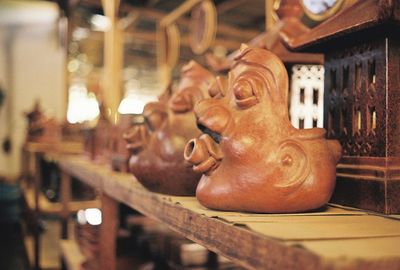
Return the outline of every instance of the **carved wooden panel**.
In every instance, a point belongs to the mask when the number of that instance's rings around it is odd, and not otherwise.
[[[343,148],[343,154],[346,156],[369,156],[384,157],[386,141],[385,132],[386,109],[385,56],[385,41],[382,39],[373,42],[343,49],[326,55],[325,65],[326,69],[325,74],[325,106],[324,117],[325,121],[324,126],[328,132],[328,138],[332,138],[339,139]]]
[[[400,213],[400,205],[397,192],[399,190],[400,176],[398,168],[400,163],[400,113],[400,42],[390,35],[372,40],[364,40],[355,45],[337,48],[335,52],[327,53],[325,61],[326,74],[325,89],[325,102],[326,106],[324,111],[325,127],[328,131],[328,137],[339,139],[343,149],[343,156],[337,168],[338,180],[332,202],[385,213]]]

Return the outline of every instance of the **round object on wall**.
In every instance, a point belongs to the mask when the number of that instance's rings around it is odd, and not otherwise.
[[[191,32],[190,45],[193,52],[197,54],[201,54],[205,52],[211,45],[215,38],[217,26],[217,16],[216,9],[212,1],[206,0],[197,5],[192,9],[191,18]]]
[[[312,20],[318,22],[326,20],[345,8],[355,3],[355,0],[301,0],[300,2],[304,9],[305,14]]]
[[[165,27],[164,33],[163,33],[165,41],[165,53],[164,51],[165,58],[165,62],[168,66],[173,67],[175,66],[178,60],[180,53],[180,35],[179,30],[175,23],[173,23]]]

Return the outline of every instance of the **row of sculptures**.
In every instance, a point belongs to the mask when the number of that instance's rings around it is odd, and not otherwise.
[[[176,91],[169,89],[160,97],[158,102],[150,103],[145,106],[143,114],[144,120],[142,124],[132,126],[124,135],[130,155],[129,169],[142,185],[152,191],[166,194],[186,196],[195,194],[201,204],[212,209],[272,213],[301,212],[319,208],[328,202],[334,190],[336,174],[336,164],[341,156],[341,145],[336,141],[325,139],[325,130],[320,128],[306,129],[296,129],[290,123],[288,113],[288,75],[283,63],[276,55],[264,49],[242,46],[232,65],[227,78],[213,76],[211,72],[193,61],[183,67]]]
[[[324,6],[321,14],[315,9],[317,1],[281,0],[275,8],[278,21],[266,31],[248,43],[260,49],[244,47],[221,59],[206,54],[208,65],[215,71],[230,71],[226,78],[216,76],[194,62],[189,63],[182,71],[179,86],[175,89],[169,88],[157,103],[148,104],[139,122],[134,125],[128,121],[107,131],[101,124],[90,134],[87,145],[93,158],[118,155],[113,169],[127,171],[130,156],[130,169],[142,184],[152,191],[177,195],[196,195],[203,205],[215,209],[263,212],[296,212],[318,208],[329,200],[335,184],[335,165],[342,153],[338,142],[326,140],[325,131],[317,128],[302,130],[294,129],[288,121],[288,76],[279,58],[283,61],[291,74],[291,96],[295,98],[291,105],[298,104],[304,109],[313,103],[313,116],[307,119],[291,114],[291,120],[300,127],[320,125],[324,110],[324,124],[328,130],[327,137],[340,139],[343,148],[343,155],[337,168],[338,180],[332,201],[339,204],[390,214],[398,213],[400,204],[396,193],[399,150],[396,124],[397,110],[396,95],[398,87],[397,50],[397,36],[391,31],[399,25],[399,5],[392,1],[362,0],[338,0]],[[45,135],[57,134],[40,128],[49,121],[38,121],[34,115],[29,116],[32,122],[29,138],[36,140]],[[312,19],[328,20],[310,29],[303,24],[303,10]],[[318,65],[316,73],[305,65]],[[121,140],[122,132],[130,128],[124,135],[128,145]],[[296,83],[304,78],[308,78],[304,84]],[[314,76],[317,82],[309,83]]]
[[[159,97],[159,101],[147,104],[141,117],[142,121],[135,123],[125,120],[118,126],[110,128],[103,114],[97,126],[87,137],[86,148],[94,160],[100,156],[107,159],[115,153],[122,153],[128,157],[124,161],[130,171],[142,185],[151,191],[166,194],[182,196],[196,196],[201,204],[212,209],[234,211],[244,211],[262,213],[282,213],[307,211],[320,208],[329,201],[335,187],[336,173],[336,165],[341,156],[341,146],[337,141],[325,139],[325,130],[321,128],[297,129],[290,124],[288,113],[288,75],[284,65],[278,57],[266,49],[242,46],[235,56],[227,77],[217,76],[194,61],[190,62],[182,68],[179,83],[175,90],[171,86]],[[27,141],[48,141],[54,143],[55,138],[59,137],[54,122],[46,119],[37,104],[33,111],[27,115],[29,124]]]

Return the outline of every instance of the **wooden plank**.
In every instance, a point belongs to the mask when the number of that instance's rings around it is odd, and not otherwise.
[[[34,153],[34,154],[35,173],[33,195],[34,193],[33,215],[35,220],[38,221],[40,217],[39,211],[40,211],[39,199],[41,192],[42,175],[41,170],[41,165],[40,161],[42,155],[38,152]],[[39,224],[35,224],[33,232],[34,240],[34,269],[41,269],[40,264],[40,243],[41,245],[40,229]]]
[[[396,223],[388,222],[387,218],[359,213],[353,211],[348,215],[344,214],[347,210],[339,211],[335,214],[331,213],[325,216],[317,215],[263,215],[254,215],[254,217],[263,218],[262,222],[254,222],[253,215],[246,213],[231,213],[230,218],[244,217],[253,221],[245,222],[239,226],[234,222],[230,222],[224,219],[228,216],[220,217],[224,212],[213,211],[208,213],[199,213],[196,207],[190,208],[184,203],[194,198],[166,196],[150,192],[145,189],[131,176],[127,174],[111,172],[106,168],[93,164],[89,161],[75,157],[61,159],[60,167],[75,176],[84,175],[94,179],[80,179],[87,183],[101,182],[96,184],[110,197],[131,207],[154,219],[159,220],[186,237],[230,259],[236,263],[248,269],[353,269],[357,268],[380,269],[398,269],[400,265],[400,249],[392,251],[393,241],[388,241],[390,235],[397,235],[396,228],[400,228],[400,222],[396,220],[390,220]],[[257,231],[252,230],[248,224],[279,224],[279,218],[286,227],[287,233],[303,229],[298,227],[298,223],[308,227],[308,231],[318,230],[321,222],[328,224],[331,220],[333,225],[355,228],[359,225],[364,226],[364,235],[359,235],[360,239],[353,239],[352,235],[344,235],[345,239],[330,239],[335,234],[334,227],[329,233],[311,241],[307,237],[298,237],[296,241],[278,237],[272,233],[276,228],[269,228]],[[382,248],[379,256],[361,256],[359,251],[354,250],[357,241],[368,241],[368,239],[376,239]],[[329,250],[336,247],[340,247],[343,257],[330,256]],[[389,234],[385,233],[388,228]],[[345,220],[350,217],[350,221]],[[389,227],[385,226],[390,223]]]
[[[293,245],[300,245],[312,251],[317,254],[324,254],[324,256],[334,259],[344,258],[347,256],[346,252],[351,247],[353,256],[359,258],[373,258],[394,257],[399,256],[399,249],[400,237],[388,237],[386,238],[372,238],[352,239],[330,240],[303,241],[293,242]]]
[[[24,151],[25,151],[29,153],[54,153],[73,154],[82,153],[83,149],[83,144],[78,142],[72,142],[62,141],[58,143],[36,143],[32,142],[26,143],[23,147]]]
[[[82,269],[81,264],[85,261],[85,257],[80,250],[78,245],[75,240],[61,240],[60,243],[61,255],[65,263],[68,270],[78,270]]]
[[[62,208],[61,211],[61,238],[64,239],[68,239],[68,221],[70,214],[71,209],[69,207],[69,202],[71,198],[71,177],[63,172],[61,172],[61,179],[60,196]]]

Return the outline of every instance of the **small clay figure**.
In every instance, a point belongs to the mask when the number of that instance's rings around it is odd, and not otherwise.
[[[338,142],[325,140],[325,130],[318,128],[298,130],[291,125],[288,115],[288,75],[282,62],[277,56],[264,49],[243,47],[234,62],[227,81],[220,79],[210,89],[209,94],[213,97],[199,102],[194,109],[198,125],[205,134],[188,142],[184,153],[185,159],[192,163],[194,171],[203,174],[195,193],[201,204],[212,209],[272,213],[301,212],[319,208],[329,201],[335,185],[336,164],[341,155],[341,148]]]
[[[146,105],[143,114],[145,118],[146,128],[145,132],[144,127],[139,125],[133,128],[125,137],[128,142],[128,148],[133,154],[130,159],[130,170],[145,187],[152,191],[168,194],[177,195],[194,195],[201,173],[192,171],[190,164],[184,160],[183,153],[186,142],[191,138],[200,135],[200,131],[197,129],[195,118],[193,111],[195,104],[208,96],[208,85],[212,83],[215,79],[212,73],[211,73],[192,60],[191,62],[182,68],[180,80],[177,91],[173,94],[169,91],[161,97],[159,102],[154,102]]]
[[[49,143],[53,143],[57,142],[61,140],[61,131],[60,127],[56,121],[52,118],[48,118],[43,112],[38,101],[37,100],[31,112],[24,113],[28,121],[27,134],[26,141],[28,142]]]

